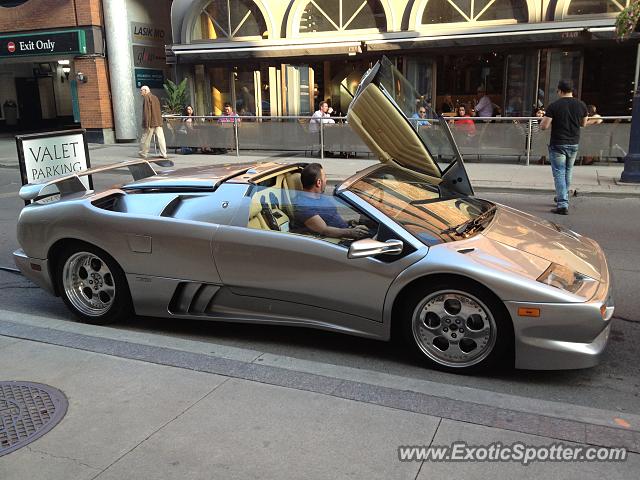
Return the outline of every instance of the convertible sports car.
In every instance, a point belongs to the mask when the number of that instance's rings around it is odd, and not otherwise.
[[[149,161],[131,161],[22,187],[20,197],[31,202],[20,213],[17,236],[22,248],[14,253],[16,264],[27,277],[62,299],[81,320],[102,325],[133,314],[181,319],[203,319],[307,326],[388,341],[393,333],[403,336],[415,353],[439,369],[462,372],[509,364],[528,369],[568,369],[595,366],[607,342],[613,309],[606,258],[597,243],[561,226],[504,206],[474,197],[460,154],[445,122],[436,119],[418,127],[409,120],[418,95],[385,58],[366,73],[349,109],[348,122],[382,162],[353,175],[328,194],[302,192],[301,173],[306,164],[227,165],[156,172]],[[309,229],[299,211],[308,210],[310,195],[321,216],[328,212],[350,226],[365,225],[368,236],[359,240],[321,236]],[[135,181],[101,192],[87,191],[80,176],[128,166]],[[435,159],[451,160],[443,172]]]

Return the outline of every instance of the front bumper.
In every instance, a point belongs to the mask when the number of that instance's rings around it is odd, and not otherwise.
[[[539,303],[504,302],[513,320],[515,347],[515,367],[522,369],[545,370],[589,368],[598,364],[608,341],[611,319],[614,312],[614,305],[607,262],[603,252],[596,242],[592,242],[599,253],[601,268],[601,282],[594,296],[587,302],[554,304]],[[525,317],[517,315],[520,307],[540,309],[540,317]],[[602,309],[604,305],[604,315]]]
[[[40,259],[28,257],[21,248],[13,253],[14,262],[23,275],[53,295],[56,295],[55,289],[52,280],[49,269],[49,263],[47,259]]]

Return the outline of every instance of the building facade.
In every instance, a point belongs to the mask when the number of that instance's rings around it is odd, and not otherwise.
[[[306,115],[316,110],[319,100],[328,100],[336,111],[345,114],[360,77],[372,63],[383,55],[389,56],[417,88],[425,101],[430,99],[437,110],[448,93],[456,104],[473,102],[479,87],[486,89],[498,112],[505,116],[530,116],[535,106],[547,105],[556,98],[556,85],[560,78],[572,80],[579,96],[588,103],[595,104],[602,115],[630,115],[632,92],[637,83],[639,59],[637,38],[621,43],[615,39],[614,24],[616,16],[628,2],[623,0],[204,0],[173,0],[171,20],[174,43],[167,48],[168,61],[175,64],[178,78],[189,78],[196,114],[220,114],[225,102],[231,102],[239,113],[262,115]]]
[[[162,95],[164,79],[174,74],[166,62],[164,45],[171,42],[170,21],[171,0],[0,0],[0,129],[16,131],[85,127],[92,142],[134,141],[138,138],[141,115],[141,102],[138,91],[141,84],[148,84],[158,95]]]

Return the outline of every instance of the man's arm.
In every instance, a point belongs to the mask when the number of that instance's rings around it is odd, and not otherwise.
[[[353,228],[340,228],[329,226],[325,222],[320,215],[314,215],[306,220],[304,223],[307,228],[312,231],[319,234],[319,235],[334,238],[351,238],[355,239],[364,238],[369,233],[367,228],[361,224]]]
[[[589,118],[590,117],[586,116],[581,120],[581,127],[586,127],[588,123]]]
[[[541,130],[545,130],[551,127],[552,119],[553,118],[549,117],[545,116],[546,117],[543,117],[541,122],[540,127]]]

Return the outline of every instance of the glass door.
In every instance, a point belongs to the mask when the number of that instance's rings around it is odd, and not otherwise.
[[[505,68],[505,83],[504,112],[505,116],[532,116],[536,102],[536,96],[538,72],[538,51],[535,52],[508,54],[506,59]]]
[[[584,59],[583,52],[579,50],[568,51],[557,49],[549,51],[548,62],[547,100],[545,106],[558,99],[557,88],[559,80],[568,80],[572,82],[574,89],[574,97],[580,97],[581,93],[582,72]]]
[[[283,88],[285,89],[283,115],[295,115],[306,116],[313,114],[313,89],[314,79],[313,70],[307,65],[298,65],[282,64]]]
[[[405,63],[406,67],[405,76],[408,80],[415,88],[420,95],[421,106],[425,106],[428,101],[434,98],[435,94],[435,81],[434,83],[436,65],[433,59],[415,58],[408,57]]]

